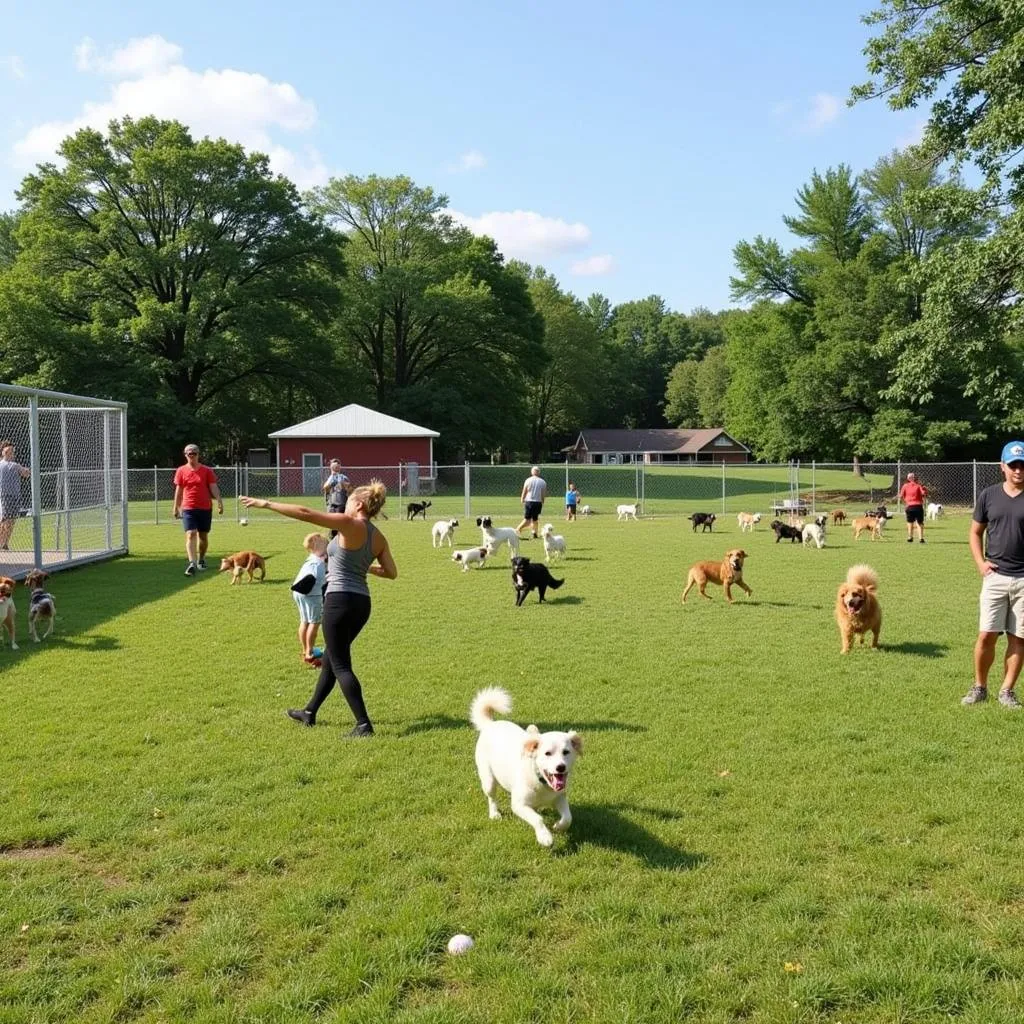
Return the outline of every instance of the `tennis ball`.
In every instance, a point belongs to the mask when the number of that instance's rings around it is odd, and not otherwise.
[[[241,518],[239,521],[239,525],[244,527],[248,525],[248,519],[246,518]]]
[[[468,935],[460,933],[451,937],[447,946],[448,952],[452,955],[462,955],[472,950],[475,945],[474,940]]]

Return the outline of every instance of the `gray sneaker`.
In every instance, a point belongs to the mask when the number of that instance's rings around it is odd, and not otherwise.
[[[1022,708],[1022,704],[1018,699],[1013,689],[1001,689],[999,695],[998,700],[1001,705],[1012,710],[1017,710]]]
[[[962,705],[972,705],[981,703],[986,701],[988,696],[987,687],[975,684],[961,700]]]
[[[185,571],[185,576],[192,576],[196,574],[197,568],[196,563],[190,561]]]
[[[205,571],[207,568],[207,564],[205,559],[199,559],[197,563],[197,569],[200,571]]]

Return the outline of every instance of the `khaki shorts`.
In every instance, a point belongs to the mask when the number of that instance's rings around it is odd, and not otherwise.
[[[980,611],[979,632],[1012,634],[1019,637],[1024,637],[1024,578],[1012,577],[993,572],[984,577],[980,598]]]

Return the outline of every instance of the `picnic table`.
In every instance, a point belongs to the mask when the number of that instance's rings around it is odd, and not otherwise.
[[[811,506],[809,502],[791,500],[791,498],[780,502],[773,502],[770,507],[773,515],[792,515],[803,516],[808,514]]]

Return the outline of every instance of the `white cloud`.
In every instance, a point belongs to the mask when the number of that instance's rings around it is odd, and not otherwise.
[[[0,56],[0,70],[3,70],[11,78],[18,80],[25,79],[25,69],[23,59],[16,55],[10,55],[6,56]]]
[[[806,114],[800,123],[799,127],[804,133],[813,134],[819,132],[828,124],[836,120],[839,116],[843,108],[842,101],[836,96],[826,93],[818,93],[812,98],[810,111]]]
[[[601,276],[612,272],[615,267],[614,258],[609,254],[590,256],[574,262],[570,265],[570,273],[579,276]]]
[[[194,70],[181,63],[182,48],[156,35],[132,40],[104,56],[98,54],[95,44],[86,38],[76,50],[76,64],[82,71],[112,77],[105,99],[85,101],[79,114],[66,120],[46,122],[33,127],[13,144],[13,163],[24,170],[38,162],[52,159],[63,138],[84,127],[105,130],[111,119],[152,115],[165,119],[177,119],[188,126],[195,137],[222,137],[268,154],[273,168],[303,186],[325,182],[328,173],[316,151],[306,147],[300,155],[277,140],[271,132],[306,133],[314,127],[317,119],[316,107],[287,82],[273,82],[259,73],[228,69]]]
[[[479,151],[474,149],[461,154],[456,162],[448,165],[448,171],[452,173],[469,172],[482,169],[486,166],[487,162],[486,157]]]
[[[475,218],[450,209],[449,216],[476,234],[487,235],[495,239],[499,248],[506,257],[528,260],[532,260],[582,249],[590,243],[591,231],[584,223],[569,223],[559,218],[547,217],[532,211],[489,212]]]

